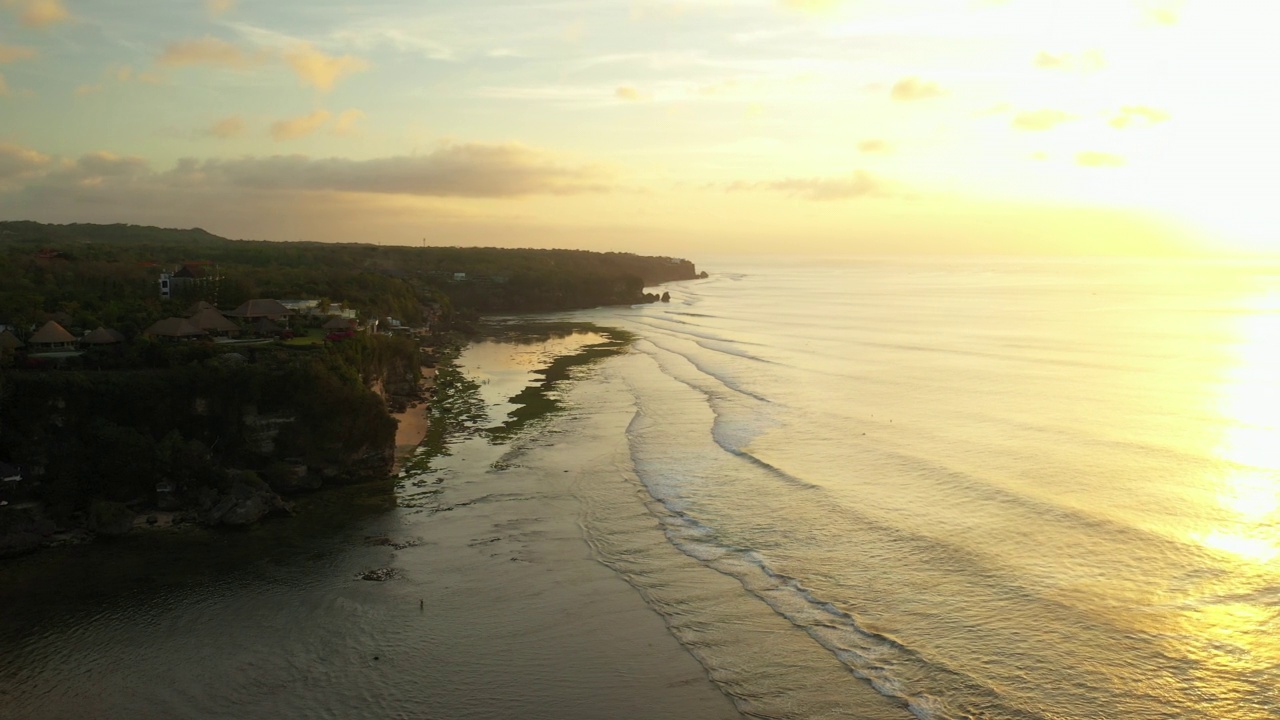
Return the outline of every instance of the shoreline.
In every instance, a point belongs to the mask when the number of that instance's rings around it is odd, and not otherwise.
[[[435,389],[435,377],[437,372],[435,368],[423,368],[416,395],[421,398],[412,402],[401,412],[389,413],[397,423],[395,442],[394,461],[390,473],[392,477],[398,475],[407,461],[425,439],[430,427],[429,414],[430,406]]]
[[[133,551],[96,543],[0,570],[18,599],[0,623],[0,666],[34,668],[20,683],[0,671],[0,693],[25,715],[67,719],[84,712],[79,687],[98,687],[92,707],[102,716],[133,715],[142,704],[160,708],[153,717],[217,715],[230,701],[226,687],[236,688],[236,713],[247,720],[331,713],[365,719],[417,716],[592,720],[606,715],[651,720],[690,716],[708,720],[742,720],[734,702],[672,632],[661,614],[594,548],[582,525],[600,498],[596,489],[648,518],[629,483],[619,481],[613,461],[629,414],[564,414],[557,423],[570,433],[550,445],[474,432],[480,419],[466,395],[498,388],[476,382],[458,383],[459,403],[449,411],[464,421],[430,464],[410,460],[393,490],[381,483],[309,495],[321,511],[235,533],[176,533],[190,542],[123,540]],[[137,677],[161,677],[169,668],[200,668],[173,678],[182,705],[171,704],[173,695],[138,685]],[[404,419],[400,444],[411,451],[427,417],[421,402],[399,414]],[[659,527],[648,527],[648,538],[670,552]],[[457,378],[447,368],[440,384],[453,388]],[[308,687],[307,693],[279,693],[279,687]],[[524,378],[539,374],[523,364]]]

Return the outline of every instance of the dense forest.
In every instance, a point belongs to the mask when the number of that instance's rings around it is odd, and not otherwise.
[[[213,280],[192,285],[174,299],[182,301],[206,300],[227,309],[251,298],[320,299],[344,303],[368,317],[393,317],[412,324],[421,322],[432,306],[465,314],[538,312],[643,302],[643,287],[695,277],[694,264],[674,258],[564,250],[392,246],[298,242],[232,241],[198,229],[175,230],[127,225],[50,225],[31,222],[0,222],[0,323],[29,328],[54,312],[80,328],[111,327],[130,336],[169,313],[158,294],[159,275],[189,262],[203,262]]]

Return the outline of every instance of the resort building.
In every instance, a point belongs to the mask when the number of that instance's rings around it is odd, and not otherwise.
[[[55,352],[73,349],[76,343],[76,338],[61,325],[51,319],[34,334],[30,337],[27,344],[31,346],[32,352]]]

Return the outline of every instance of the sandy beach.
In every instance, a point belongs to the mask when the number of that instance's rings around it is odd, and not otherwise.
[[[429,426],[428,412],[430,400],[423,400],[409,405],[403,412],[392,413],[392,417],[398,422],[395,443],[395,464],[392,472],[399,472],[406,458],[410,456],[426,436]],[[423,368],[420,388],[424,393],[434,386],[435,368]]]

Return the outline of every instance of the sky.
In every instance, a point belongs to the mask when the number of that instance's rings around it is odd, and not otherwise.
[[[1275,178],[1280,162],[1280,46],[1272,28],[1279,12],[1261,0],[467,0],[0,0],[0,218],[199,227],[232,238],[572,248],[664,253],[961,253],[1118,255],[1280,252]]]

